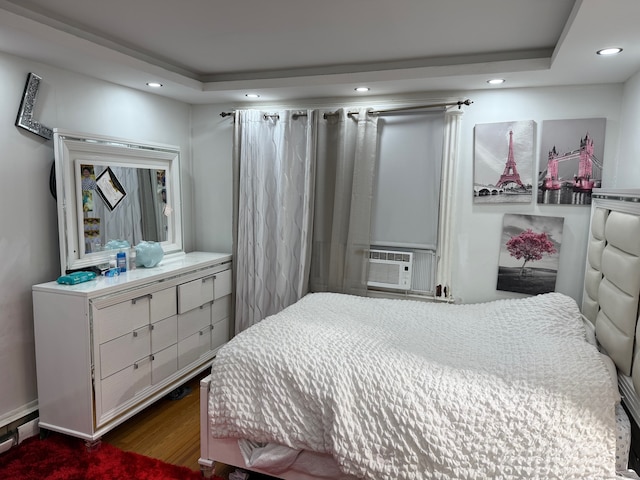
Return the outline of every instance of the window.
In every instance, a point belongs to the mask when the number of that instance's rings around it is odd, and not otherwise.
[[[377,181],[373,203],[371,241],[372,249],[413,252],[412,279],[409,293],[444,298],[450,298],[449,248],[451,199],[449,194],[455,157],[459,114],[455,113],[423,112],[384,114],[379,121],[379,140]]]

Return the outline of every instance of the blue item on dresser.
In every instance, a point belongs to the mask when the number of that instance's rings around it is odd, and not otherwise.
[[[57,284],[72,285],[92,280],[96,278],[96,274],[94,272],[84,271],[75,272],[61,276],[57,280]]]

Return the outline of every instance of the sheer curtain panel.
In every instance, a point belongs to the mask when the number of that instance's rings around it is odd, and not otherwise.
[[[368,262],[365,258],[370,247],[371,223],[371,210],[376,169],[378,118],[362,107],[357,114],[350,115],[344,108],[318,122],[317,173],[314,221],[313,256],[311,270],[310,287],[311,291],[328,291],[367,296]]]
[[[236,311],[235,332],[239,333],[250,326],[294,303],[307,293],[309,276],[315,177],[315,147],[314,134],[315,112],[309,111],[302,115],[292,111],[264,112],[254,110],[236,111],[234,132],[234,258],[236,277]]]

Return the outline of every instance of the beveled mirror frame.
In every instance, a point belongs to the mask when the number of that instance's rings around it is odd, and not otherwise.
[[[86,253],[85,248],[82,203],[82,194],[79,184],[80,164],[91,164],[165,170],[167,203],[167,239],[161,243],[165,256],[183,252],[183,235],[180,181],[180,151],[178,147],[163,144],[143,143],[126,139],[73,132],[55,128],[53,132],[54,145],[61,274],[74,270],[78,270],[109,263],[109,251]]]

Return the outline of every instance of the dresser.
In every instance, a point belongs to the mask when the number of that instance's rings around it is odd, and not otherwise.
[[[157,267],[131,270],[116,277],[99,277],[92,281],[70,286],[51,282],[33,286],[34,326],[40,428],[59,432],[85,439],[88,444],[97,443],[104,434],[207,368],[219,348],[230,339],[233,322],[231,254],[193,252],[166,257]]]

